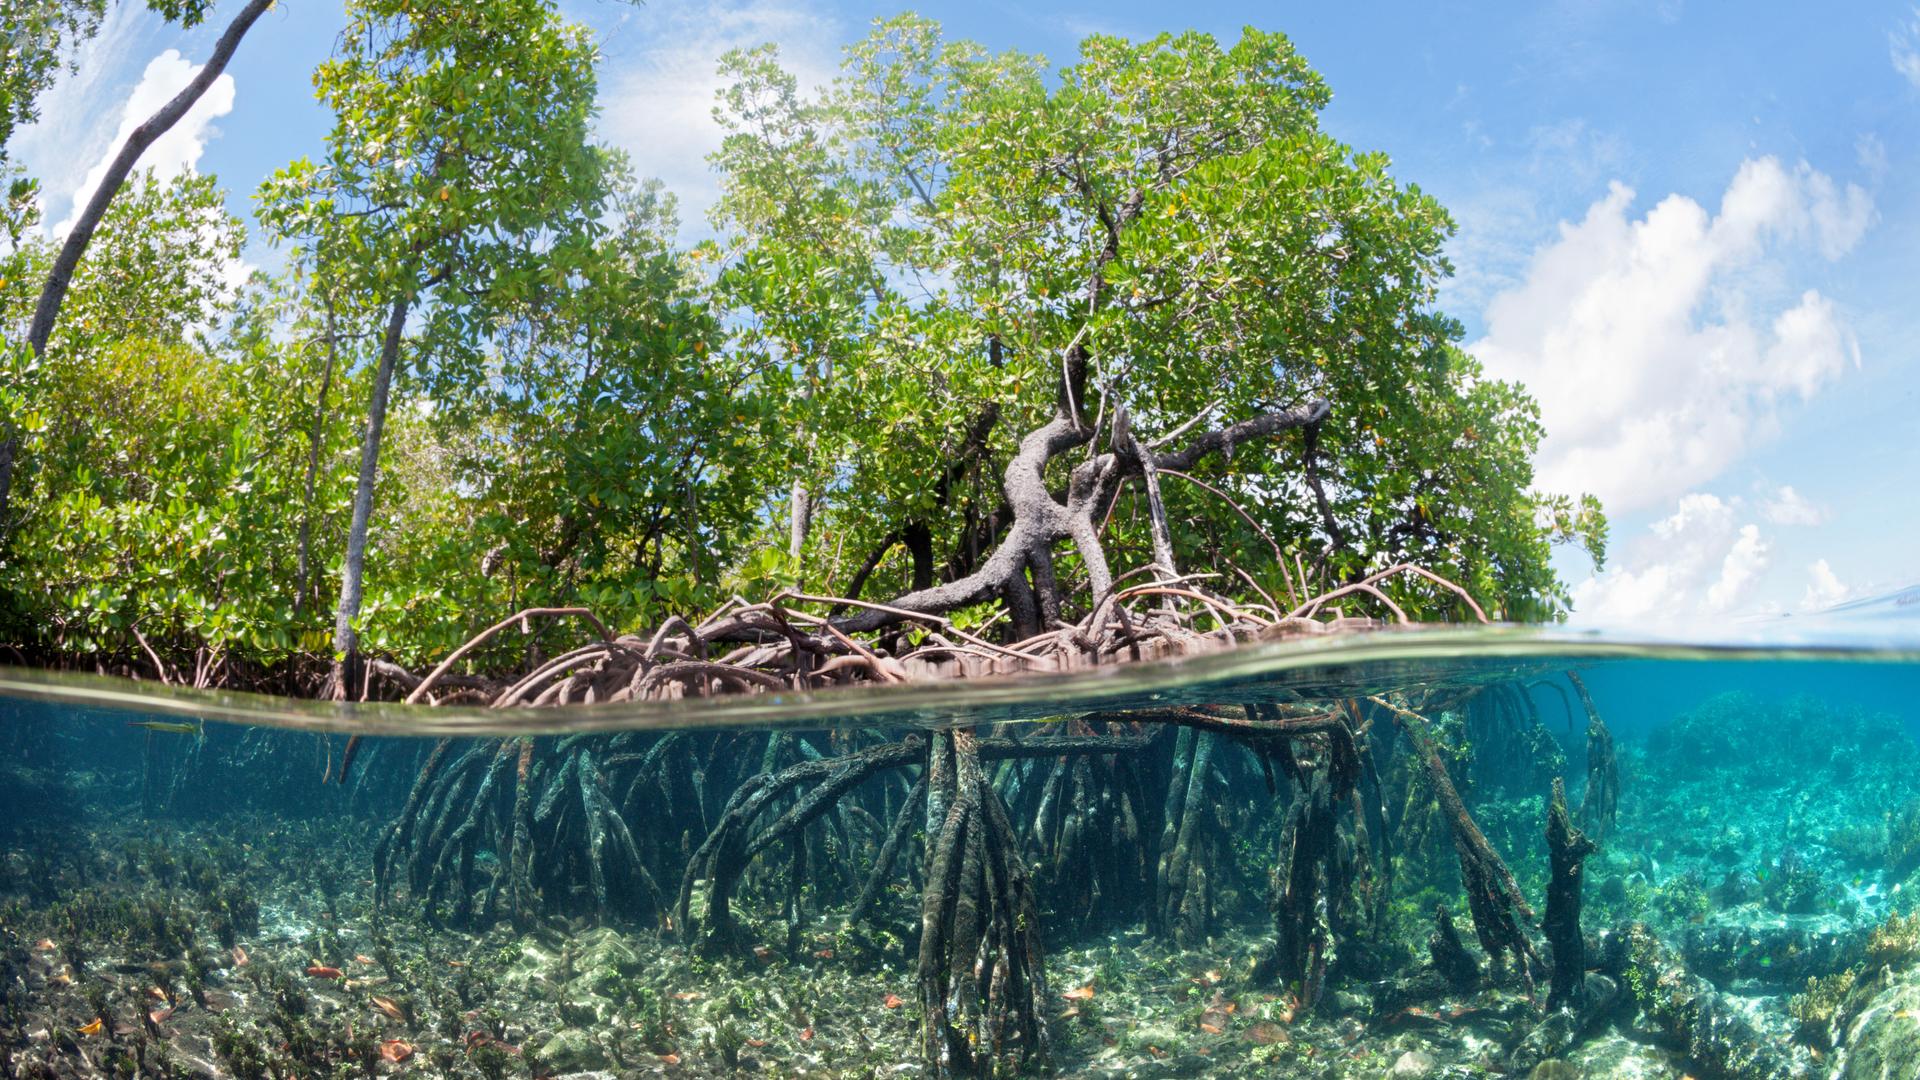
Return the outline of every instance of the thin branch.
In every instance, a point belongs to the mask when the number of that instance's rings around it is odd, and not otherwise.
[[[405,704],[416,704],[455,664],[499,632],[518,623],[524,626],[532,617],[579,617],[591,623],[605,641],[613,641],[613,636],[589,609],[581,607],[562,607],[558,608],[533,608],[525,609],[483,631],[458,648],[437,666],[406,699]]]

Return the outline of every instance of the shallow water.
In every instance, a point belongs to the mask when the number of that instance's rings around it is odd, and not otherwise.
[[[1920,1060],[1920,920],[1908,922],[1920,876],[1920,608],[1900,595],[1813,620],[1758,622],[1659,639],[1521,630],[1395,633],[1251,648],[1186,661],[1063,676],[634,708],[500,712],[325,706],[0,669],[0,1075],[922,1075],[1019,1066],[1075,1076],[1914,1075]],[[1563,781],[1570,822],[1598,841],[1578,884],[1585,941],[1567,1012],[1555,1019],[1547,815],[1553,781]],[[1465,890],[1457,826],[1418,742],[1429,741],[1484,843],[1511,869],[1523,958],[1492,963]],[[930,747],[977,745],[981,802],[940,852],[966,785],[925,784]],[[1447,979],[1434,946],[1436,907],[1445,907],[1476,973]],[[372,734],[340,783],[345,733]],[[922,950],[929,918],[943,937],[979,944]],[[953,1025],[928,1042],[929,1013]]]

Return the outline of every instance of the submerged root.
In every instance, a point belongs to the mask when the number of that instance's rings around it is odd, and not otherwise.
[[[914,737],[898,743],[882,744],[841,757],[804,760],[775,773],[763,773],[750,778],[733,792],[719,820],[686,866],[674,911],[674,922],[685,940],[702,940],[710,947],[729,951],[743,946],[729,907],[739,882],[750,861],[777,841],[791,838],[831,808],[841,796],[881,770],[907,765],[924,757],[924,740]],[[758,822],[783,796],[798,793],[791,805],[767,826],[756,829]],[[697,905],[696,893],[704,894]]]
[[[1367,700],[1391,713],[1407,736],[1423,766],[1452,834],[1463,885],[1479,942],[1496,964],[1510,954],[1531,994],[1534,968],[1542,966],[1539,955],[1521,920],[1531,923],[1535,916],[1502,858],[1491,846],[1465,806],[1428,731],[1429,722],[1418,713],[1374,695]]]
[[[850,925],[859,923],[874,906],[890,878],[893,866],[908,837],[912,834],[917,818],[922,812],[927,795],[927,777],[923,774],[915,783],[896,815],[895,820],[862,888],[847,918]]]
[[[1568,672],[1566,676],[1577,692],[1588,718],[1587,739],[1587,784],[1580,811],[1581,826],[1596,843],[1603,842],[1612,828],[1616,816],[1620,792],[1620,781],[1612,734],[1602,718],[1586,686],[1576,673]]]
[[[1016,839],[996,793],[986,781],[973,732],[963,730],[939,735],[953,749],[952,796],[932,852],[923,904],[918,970],[925,1019],[923,1057],[934,1076],[998,1075],[1003,1065],[1017,1071],[1046,1060],[1046,1029],[1040,1006],[1046,995],[1038,911]]]
[[[403,885],[412,901],[459,924],[491,920],[502,912],[521,928],[528,925],[543,907],[586,906],[601,917],[658,915],[667,911],[667,898],[658,885],[659,856],[637,841],[613,795],[623,780],[630,793],[666,768],[665,753],[622,753],[620,735],[600,755],[576,737],[549,746],[527,737],[478,741],[461,748],[452,740],[440,740],[430,752],[398,817],[382,833],[374,854],[375,904],[390,905]],[[676,748],[669,735],[654,744],[664,752]]]
[[[1389,876],[1386,803],[1367,738],[1371,713],[1345,698],[1073,716],[1041,738],[939,731],[887,741],[871,733],[689,732],[436,743],[375,854],[376,902],[403,893],[432,917],[463,923],[506,917],[522,928],[552,912],[647,920],[700,950],[741,953],[780,934],[797,958],[808,919],[833,910],[847,926],[904,915],[905,903],[882,902],[902,879],[921,881],[917,959],[925,1064],[935,1076],[991,1076],[1042,1065],[1047,1055],[1040,912],[1070,932],[1144,920],[1184,947],[1204,947],[1221,912],[1246,904],[1239,860],[1253,799],[1234,795],[1257,766],[1282,812],[1273,890],[1274,940],[1257,973],[1295,988],[1297,1007],[1309,1010],[1336,977],[1375,977]],[[1232,604],[1208,591],[1203,579],[1156,563],[1150,583],[1103,582],[1084,618],[1064,622],[1056,596],[1028,588],[1036,632],[1009,646],[964,633],[935,609],[844,601],[862,614],[840,618],[798,610],[838,599],[787,593],[761,605],[738,602],[697,624],[675,619],[648,638],[608,635],[540,661],[490,698],[494,707],[618,702],[910,681],[984,672],[1052,670],[1228,646],[1248,637],[1351,627],[1328,603],[1344,598],[1396,608],[1381,585],[1399,566],[1285,610]],[[1530,984],[1537,957],[1530,906],[1467,810],[1418,711],[1375,696],[1408,736],[1453,842],[1476,934],[1496,964],[1510,957]],[[409,688],[414,701],[451,688],[454,664],[527,615],[584,615],[571,609],[525,613],[490,629]],[[1472,963],[1443,915],[1440,942],[1460,983],[1473,980]],[[895,655],[910,621],[924,628],[917,648]],[[1051,563],[1027,562],[1036,582],[1052,581]]]

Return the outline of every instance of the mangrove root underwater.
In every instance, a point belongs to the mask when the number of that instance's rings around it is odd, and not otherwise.
[[[1521,920],[1529,922],[1535,917],[1504,861],[1486,839],[1464,804],[1429,733],[1429,721],[1418,713],[1373,695],[1369,700],[1393,714],[1425,768],[1427,776],[1450,827],[1476,935],[1488,955],[1496,964],[1509,954],[1528,985],[1532,985],[1532,969],[1540,965],[1539,955]]]
[[[995,1075],[997,1063],[1043,1063],[1046,1055],[1046,1029],[1041,1004],[1047,999],[1038,912],[1017,839],[996,793],[986,781],[974,733],[964,729],[936,736],[951,746],[950,796],[937,839],[933,843],[923,904],[918,973],[925,1016],[924,1058],[936,1076]]]
[[[1587,782],[1580,812],[1581,828],[1597,843],[1604,841],[1615,820],[1620,793],[1620,784],[1612,734],[1602,718],[1583,680],[1575,672],[1567,672],[1566,677],[1578,694],[1588,718],[1587,739]]]

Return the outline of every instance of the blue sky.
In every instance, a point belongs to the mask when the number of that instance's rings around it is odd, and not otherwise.
[[[1324,125],[1354,147],[1387,151],[1399,178],[1420,184],[1452,209],[1460,225],[1445,302],[1492,373],[1525,381],[1541,401],[1550,431],[1539,462],[1543,485],[1602,493],[1613,517],[1613,557],[1598,577],[1581,555],[1560,559],[1586,621],[1804,610],[1914,581],[1920,518],[1920,362],[1920,12],[1908,3],[1825,5],[1646,0],[1576,3],[1231,3],[1059,5],[990,1],[920,5],[954,34],[1069,61],[1088,32],[1137,37],[1196,27],[1230,39],[1247,23],[1288,33],[1335,91]],[[727,48],[773,39],[807,82],[830,78],[841,46],[895,7],[827,0],[653,0],[645,6],[565,0],[602,38],[602,134],[680,194],[694,229],[714,186],[702,157],[718,140],[710,119],[713,60]],[[218,173],[243,217],[253,188],[272,169],[317,147],[329,120],[312,99],[309,75],[344,21],[339,6],[318,0],[285,0],[255,28],[207,103],[149,157],[158,168]],[[131,114],[143,115],[186,79],[219,27],[175,32],[135,5],[123,3],[13,151],[46,185],[50,221],[61,221]],[[255,244],[247,259],[269,266],[277,255]]]

